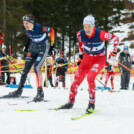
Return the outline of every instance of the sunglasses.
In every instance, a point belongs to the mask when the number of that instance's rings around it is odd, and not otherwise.
[[[30,21],[28,22],[34,23],[34,19],[32,17],[28,16],[23,16],[22,19],[22,21]]]

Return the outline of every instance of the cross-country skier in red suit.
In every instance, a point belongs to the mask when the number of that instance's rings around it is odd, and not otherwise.
[[[114,83],[113,83],[115,72],[114,66],[112,64],[111,66],[109,62],[106,62],[102,72],[102,75],[100,79],[102,80],[103,78],[103,76],[105,72],[105,70],[107,70],[106,75],[105,86],[107,86],[108,79],[111,77],[110,82],[111,80],[111,86],[112,88],[111,93],[113,91],[114,87]]]
[[[112,34],[99,29],[95,27],[95,20],[93,16],[91,15],[89,15],[85,17],[83,21],[83,29],[78,32],[77,35],[79,42],[79,46],[80,56],[81,58],[84,52],[84,55],[80,65],[74,77],[74,81],[72,85],[71,84],[71,89],[69,97],[69,102],[64,105],[61,106],[60,109],[69,109],[73,107],[75,101],[75,97],[77,93],[77,90],[80,85],[86,76],[87,76],[87,80],[89,87],[89,103],[86,112],[90,113],[91,112],[95,109],[95,93],[96,89],[95,80],[96,77],[100,72],[104,65],[106,61],[105,50],[104,45],[105,47],[104,42],[105,40],[109,40],[114,42],[113,49],[113,53],[117,53],[117,47],[119,42],[119,38],[116,36]]]

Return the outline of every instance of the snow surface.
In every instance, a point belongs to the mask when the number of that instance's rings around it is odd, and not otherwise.
[[[68,110],[52,111],[48,109],[58,107],[61,105],[67,103],[69,94],[69,88],[71,84],[71,80],[73,76],[67,75],[66,81],[67,83],[67,89],[66,90],[61,87],[56,89],[50,87],[48,88],[44,88],[45,98],[48,102],[33,103],[27,104],[27,101],[31,101],[36,94],[36,82],[34,74],[32,74],[31,83],[34,89],[24,89],[22,96],[28,96],[31,98],[9,99],[4,99],[0,100],[0,133],[3,134],[91,134],[133,134],[134,114],[134,92],[132,89],[133,78],[131,78],[129,90],[122,90],[118,92],[111,93],[107,91],[103,91],[97,90],[96,93],[96,110],[100,109],[100,112],[89,116],[79,120],[71,120],[71,117],[76,117],[84,113],[87,107],[88,103],[88,97],[89,95],[87,89],[88,89],[87,80],[85,79],[79,88],[79,89],[73,109]],[[1,86],[0,91],[0,95],[3,95],[15,90],[7,87]],[[118,91],[120,87],[120,76],[116,75],[114,83],[115,83],[115,90]],[[25,112],[15,111],[15,109],[37,109],[38,111]],[[96,82],[97,86],[102,86],[97,80]],[[107,85],[110,86],[110,81]],[[53,76],[55,80],[55,75],[53,75]],[[104,83],[104,79],[102,82]],[[100,78],[100,76],[97,77]],[[61,86],[61,82],[60,85]]]

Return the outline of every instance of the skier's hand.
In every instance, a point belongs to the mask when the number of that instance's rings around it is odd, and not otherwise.
[[[49,55],[55,55],[54,43],[53,46],[50,46]]]
[[[104,78],[101,76],[100,79],[101,80]]]
[[[117,53],[118,52],[112,52],[109,57],[110,59],[110,60],[114,61],[116,59]]]
[[[83,54],[80,54],[79,57],[82,61],[83,58]]]
[[[83,58],[83,54],[78,56],[80,57],[79,58],[77,64],[79,66],[81,62],[81,61]]]
[[[23,50],[23,52],[28,52],[28,48],[26,47],[24,47]]]
[[[117,56],[117,52],[114,51],[109,55],[114,56],[116,57]]]

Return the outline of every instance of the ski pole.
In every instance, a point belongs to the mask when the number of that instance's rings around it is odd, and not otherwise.
[[[11,61],[11,63],[20,74],[22,74],[20,70],[16,67],[10,59],[10,58],[6,56],[7,59],[10,63]]]
[[[96,80],[98,80],[105,88],[106,86],[99,80],[96,76]]]
[[[16,67],[10,59],[10,58],[6,56],[7,60],[11,62],[11,63],[20,74],[22,75],[21,71]],[[27,77],[27,79],[30,84],[30,81]],[[12,57],[12,59],[13,59],[13,58]]]
[[[97,79],[98,81],[99,82],[105,87],[112,93],[113,90],[111,90],[107,87],[96,77],[96,81]]]
[[[122,66],[131,72],[133,71],[121,63],[117,60],[115,58],[114,62],[115,61]],[[112,55],[116,56],[116,54],[112,53]]]
[[[121,63],[117,60],[115,59],[116,62],[131,72],[133,71]]]

